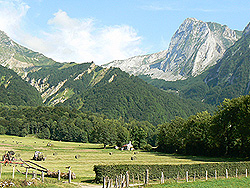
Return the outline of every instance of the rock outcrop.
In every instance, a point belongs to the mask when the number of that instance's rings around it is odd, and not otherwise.
[[[219,23],[205,22],[192,18],[187,18],[181,25],[175,33],[172,38],[168,49],[161,52],[142,56],[138,56],[124,60],[117,60],[109,63],[103,66],[110,67],[118,67],[131,74],[138,75],[148,75],[154,78],[162,79],[170,81],[185,79],[191,76],[196,76],[200,74],[210,67],[217,63],[217,60],[221,58],[226,50],[228,48],[236,42],[241,36],[243,32],[232,30],[225,25],[217,24]]]

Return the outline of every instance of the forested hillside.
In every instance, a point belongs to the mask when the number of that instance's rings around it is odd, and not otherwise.
[[[4,67],[0,65],[0,102],[5,104],[12,105],[16,105],[21,106],[19,105],[28,106],[35,106],[42,105],[42,99],[38,91],[33,87],[25,81],[20,78],[14,71]]]
[[[33,73],[29,73],[27,77],[29,82],[39,90],[43,98],[45,105],[52,106],[66,106],[84,111],[89,111],[106,115],[109,118],[117,118],[122,117],[127,121],[131,118],[141,121],[148,121],[155,125],[173,119],[176,115],[185,118],[202,110],[210,110],[210,106],[190,100],[185,100],[171,93],[167,93],[152,86],[135,76],[131,76],[117,68],[104,68],[97,66],[93,63],[89,63],[79,64],[72,63],[68,64],[63,64],[41,69]]]

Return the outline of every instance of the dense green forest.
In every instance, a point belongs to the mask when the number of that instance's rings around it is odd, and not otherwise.
[[[104,115],[100,115],[89,112],[85,113],[75,109],[72,110],[66,107],[47,107],[7,106],[3,104],[0,105],[0,133],[10,135],[25,136],[29,134],[34,134],[41,138],[56,140],[83,142],[100,143],[107,145],[116,145],[121,146],[131,140],[135,147],[150,150],[153,146],[157,146],[158,151],[169,153],[176,153],[188,155],[194,155],[238,157],[250,157],[250,95],[245,95],[231,100],[226,99],[212,115],[206,111],[195,114],[186,119],[178,117],[169,122],[156,126],[146,121],[139,121],[131,119],[127,122],[122,119],[109,119]]]
[[[72,63],[68,64],[55,65],[50,67],[43,67],[38,71],[28,74],[28,78],[31,80],[37,80],[39,87],[44,89],[40,89],[46,106],[66,106],[80,110],[83,112],[89,111],[106,115],[109,118],[113,118],[117,119],[121,117],[127,121],[132,118],[141,121],[148,121],[155,125],[169,121],[176,116],[179,116],[185,118],[200,111],[207,110],[211,112],[213,108],[209,105],[192,100],[183,99],[173,94],[162,91],[135,76],[131,76],[117,68],[104,68],[97,66],[92,63],[87,63],[81,64]],[[59,88],[57,92],[50,92],[58,87]],[[43,82],[40,80],[46,80]]]
[[[151,79],[146,76],[139,76],[144,80],[158,88],[171,92],[178,92],[178,95],[184,98],[187,98],[214,105],[219,105],[226,98],[230,99],[244,95],[249,94],[250,88],[250,82],[249,78],[250,72],[250,68],[249,64],[250,60],[250,34],[248,33],[240,39],[231,47],[226,51],[222,59],[218,63],[202,74],[196,77],[192,77],[185,80],[183,80],[168,82],[163,80]]]
[[[178,153],[188,155],[204,155],[211,156],[246,157],[250,157],[250,95],[247,95],[232,99],[225,99],[223,103],[217,109],[212,117],[207,111],[190,116],[188,119],[177,117],[170,122],[161,125],[159,129],[158,138],[158,150],[169,153]]]
[[[42,105],[42,99],[38,91],[33,87],[16,74],[14,71],[0,65],[0,102],[10,105],[20,105],[35,106]]]
[[[108,119],[103,115],[94,114],[90,112],[84,113],[78,110],[71,110],[66,107],[27,107],[7,106],[2,104],[0,107],[0,133],[10,135],[25,136],[29,134],[34,134],[41,138],[45,138],[55,140],[70,141],[81,142],[102,143],[105,145],[116,145],[121,146],[131,140],[136,148],[147,148],[151,145],[155,146],[156,136],[156,127],[146,121],[142,121],[140,122],[132,119],[126,123],[121,118],[117,120],[113,119]]]

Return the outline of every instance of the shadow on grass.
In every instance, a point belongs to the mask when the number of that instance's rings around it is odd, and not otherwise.
[[[87,178],[89,179],[85,179],[80,182],[82,183],[86,183],[95,184],[95,179],[93,178],[94,179],[91,178]]]
[[[221,157],[214,157],[198,156],[187,156],[176,154],[169,154],[158,152],[153,152],[151,153],[157,156],[166,156],[178,159],[186,159],[194,161],[211,162],[235,162],[246,161],[250,161],[250,159],[248,158],[237,158]]]

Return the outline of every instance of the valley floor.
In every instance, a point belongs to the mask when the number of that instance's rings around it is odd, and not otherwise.
[[[67,172],[68,170],[66,167],[70,166],[72,171],[76,174],[76,179],[71,181],[81,187],[99,188],[102,186],[92,184],[95,177],[95,174],[93,170],[94,165],[103,164],[175,164],[183,164],[204,163],[226,161],[222,158],[213,158],[189,156],[172,155],[155,152],[148,152],[136,151],[136,154],[132,151],[123,151],[112,149],[103,149],[103,145],[97,144],[84,143],[64,142],[38,139],[33,136],[23,137],[0,135],[0,155],[3,155],[7,151],[12,150],[16,152],[17,159],[21,158],[24,160],[31,160],[35,151],[41,151],[46,157],[46,161],[36,161],[36,163],[52,171],[56,171]],[[8,165],[3,167],[2,180],[11,177],[12,167]],[[16,177],[20,179],[25,179],[25,175],[16,172]],[[20,166],[15,167],[22,172],[26,172],[24,168]],[[131,160],[131,156],[136,156],[136,160]]]

